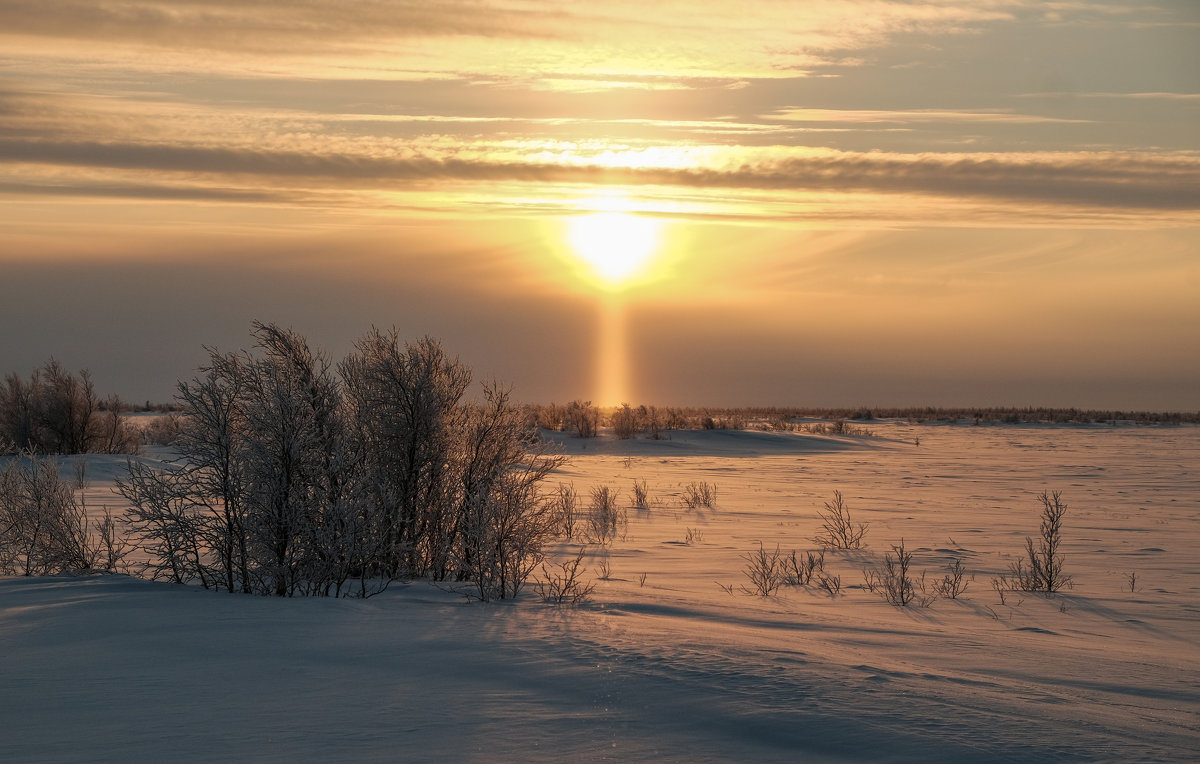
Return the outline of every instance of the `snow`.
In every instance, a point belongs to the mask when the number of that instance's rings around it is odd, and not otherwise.
[[[577,609],[549,607],[531,591],[515,602],[480,604],[422,581],[396,585],[372,600],[278,599],[221,594],[120,576],[0,578],[0,761],[256,760],[555,761],[1188,761],[1200,748],[1200,428],[923,426],[872,422],[875,438],[719,431],[671,434],[666,441],[565,440],[571,460],[556,477],[586,495],[593,485],[610,485],[627,505],[635,479],[647,481],[651,507],[629,510],[628,533],[607,551],[612,576],[599,582],[592,604]],[[807,550],[818,527],[816,511],[838,489],[856,520],[870,523],[866,550],[828,553],[825,565],[845,582],[841,596],[786,586],[769,599],[745,594],[742,556],[758,547]],[[1054,596],[1009,594],[1003,606],[989,585],[1037,531],[1042,490],[1061,490],[1068,506],[1064,546],[1075,589]],[[862,571],[902,538],[933,577],[955,555],[976,576],[962,599],[897,609],[861,588]],[[124,458],[89,457],[89,507],[121,508],[110,487]],[[678,502],[687,484],[701,480],[719,486],[715,508],[689,511]],[[559,559],[578,548],[565,542],[552,550]],[[702,534],[699,543],[684,544],[689,529]]]

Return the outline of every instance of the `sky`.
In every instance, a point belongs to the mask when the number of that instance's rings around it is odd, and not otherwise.
[[[231,0],[0,0],[0,373],[27,374],[52,355],[72,369],[89,368],[100,392],[163,402],[216,349],[247,348],[254,319],[292,327],[338,360],[371,325],[438,339],[482,378],[511,384],[518,400],[717,406],[1036,406],[1200,410],[1200,4],[1192,0],[913,0],[574,2]]]

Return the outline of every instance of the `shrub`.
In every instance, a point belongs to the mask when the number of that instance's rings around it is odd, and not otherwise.
[[[60,478],[56,461],[27,452],[8,463],[0,473],[0,574],[29,576],[54,574],[74,570],[118,570],[127,551],[115,521],[106,508],[99,528],[92,532],[82,494],[86,486],[82,462],[77,465],[76,482],[72,484]]]
[[[632,506],[636,508],[646,508],[649,506],[648,501],[648,488],[645,479],[634,480],[633,487],[633,493]]]
[[[743,589],[748,593],[765,597],[771,595],[785,583],[785,574],[778,545],[773,552],[767,552],[761,542],[757,552],[746,553],[742,556],[746,563],[743,571],[752,586],[748,589]]]
[[[597,486],[592,489],[589,510],[587,517],[587,532],[589,541],[605,545],[614,542],[627,525],[627,516],[624,510],[618,507],[619,491],[614,491],[607,486]]]
[[[576,400],[567,405],[563,418],[563,429],[573,432],[577,438],[593,438],[597,436],[600,416],[599,410],[589,401],[583,402]]]
[[[924,572],[918,580],[911,571],[912,553],[906,549],[903,538],[899,545],[891,545],[891,551],[885,554],[883,571],[871,570],[864,571],[865,579],[864,585],[868,590],[878,594],[888,603],[898,606],[906,606],[915,601],[925,607],[934,599],[926,594],[925,577]]]
[[[629,439],[634,437],[639,429],[638,413],[627,403],[623,403],[610,417],[610,424],[616,437],[620,439]]]
[[[840,592],[842,584],[840,575],[829,574],[822,572],[817,577],[817,586],[829,594],[831,598],[837,596]]]
[[[803,557],[798,557],[796,551],[792,550],[790,554],[783,557],[781,561],[784,568],[785,583],[794,586],[807,586],[813,582],[813,578],[823,573],[824,569],[824,551],[815,554],[811,551],[806,552]]]
[[[132,505],[127,516],[141,545],[152,554],[150,575],[225,590],[279,595],[372,595],[403,575],[472,582],[482,600],[515,597],[542,560],[542,546],[562,529],[563,517],[542,495],[539,484],[563,459],[531,436],[528,413],[512,404],[508,389],[485,383],[482,402],[463,403],[471,373],[430,337],[401,345],[396,332],[370,331],[336,369],[321,353],[310,350],[304,337],[278,326],[255,323],[256,352],[210,353],[209,364],[195,380],[180,384],[177,397],[184,423],[175,444],[181,456],[174,469],[154,470],[135,463],[117,487]]]
[[[595,588],[595,583],[583,580],[584,570],[582,564],[586,549],[582,547],[575,557],[563,562],[556,563],[553,571],[542,563],[543,578],[536,582],[543,601],[558,605],[576,606],[588,601]]]
[[[813,541],[824,548],[841,549],[861,549],[864,545],[862,540],[869,526],[861,523],[855,524],[852,520],[841,493],[835,490],[833,501],[824,503],[824,510],[817,510],[824,531],[813,537]]]
[[[11,373],[0,387],[0,444],[9,443],[16,449],[49,454],[73,454],[93,452],[112,453],[136,453],[139,441],[136,432],[122,413],[126,407],[115,397],[100,401],[96,394],[88,370],[83,370],[77,375],[66,370],[58,361],[52,359],[34,371],[27,382]]]
[[[1030,537],[1026,538],[1026,557],[1011,564],[1007,580],[1011,587],[1024,591],[1039,591],[1053,593],[1072,585],[1072,577],[1063,573],[1064,556],[1060,550],[1062,539],[1062,520],[1068,507],[1061,502],[1061,492],[1050,493],[1043,491],[1039,498],[1043,505],[1040,529],[1037,543]]]
[[[572,485],[560,484],[555,493],[550,498],[553,514],[558,518],[558,526],[560,535],[567,540],[573,540],[575,533],[575,525],[578,512],[578,494]]]
[[[685,488],[681,501],[688,509],[713,508],[716,502],[718,489],[716,484],[710,484],[706,482],[691,482]]]
[[[940,579],[933,584],[933,591],[940,596],[947,599],[955,599],[967,590],[969,583],[965,578],[965,571],[959,558],[955,558],[947,567],[947,573]]]

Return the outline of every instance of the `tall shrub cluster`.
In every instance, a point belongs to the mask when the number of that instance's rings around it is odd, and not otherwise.
[[[73,570],[118,570],[126,551],[126,545],[120,537],[116,522],[106,507],[99,522],[91,523],[83,496],[86,486],[83,463],[77,463],[76,481],[72,482],[61,479],[56,461],[27,452],[5,462],[0,470],[0,575],[42,576]]]
[[[15,374],[8,374],[0,388],[0,447],[11,452],[32,451],[43,454],[114,453],[135,453],[140,442],[137,432],[121,413],[123,405],[115,396],[102,402],[96,394],[88,370],[75,375],[52,358],[26,380]]]
[[[177,396],[185,424],[175,444],[181,454],[173,469],[159,470],[133,463],[118,488],[132,505],[126,518],[141,546],[151,554],[151,576],[231,591],[279,595],[371,595],[399,576],[470,582],[482,599],[515,597],[542,558],[542,545],[557,531],[557,522],[538,485],[561,460],[536,441],[505,388],[485,384],[482,403],[463,402],[471,372],[429,338],[402,345],[396,332],[370,331],[336,367],[298,334],[271,324],[254,324],[255,350],[232,353],[213,352],[197,378],[179,385]]]

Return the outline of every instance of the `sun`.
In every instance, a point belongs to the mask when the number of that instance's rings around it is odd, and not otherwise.
[[[573,218],[568,224],[568,237],[571,247],[579,257],[590,265],[599,278],[611,285],[623,284],[641,271],[659,247],[660,222],[652,218],[623,212],[600,212]]]

